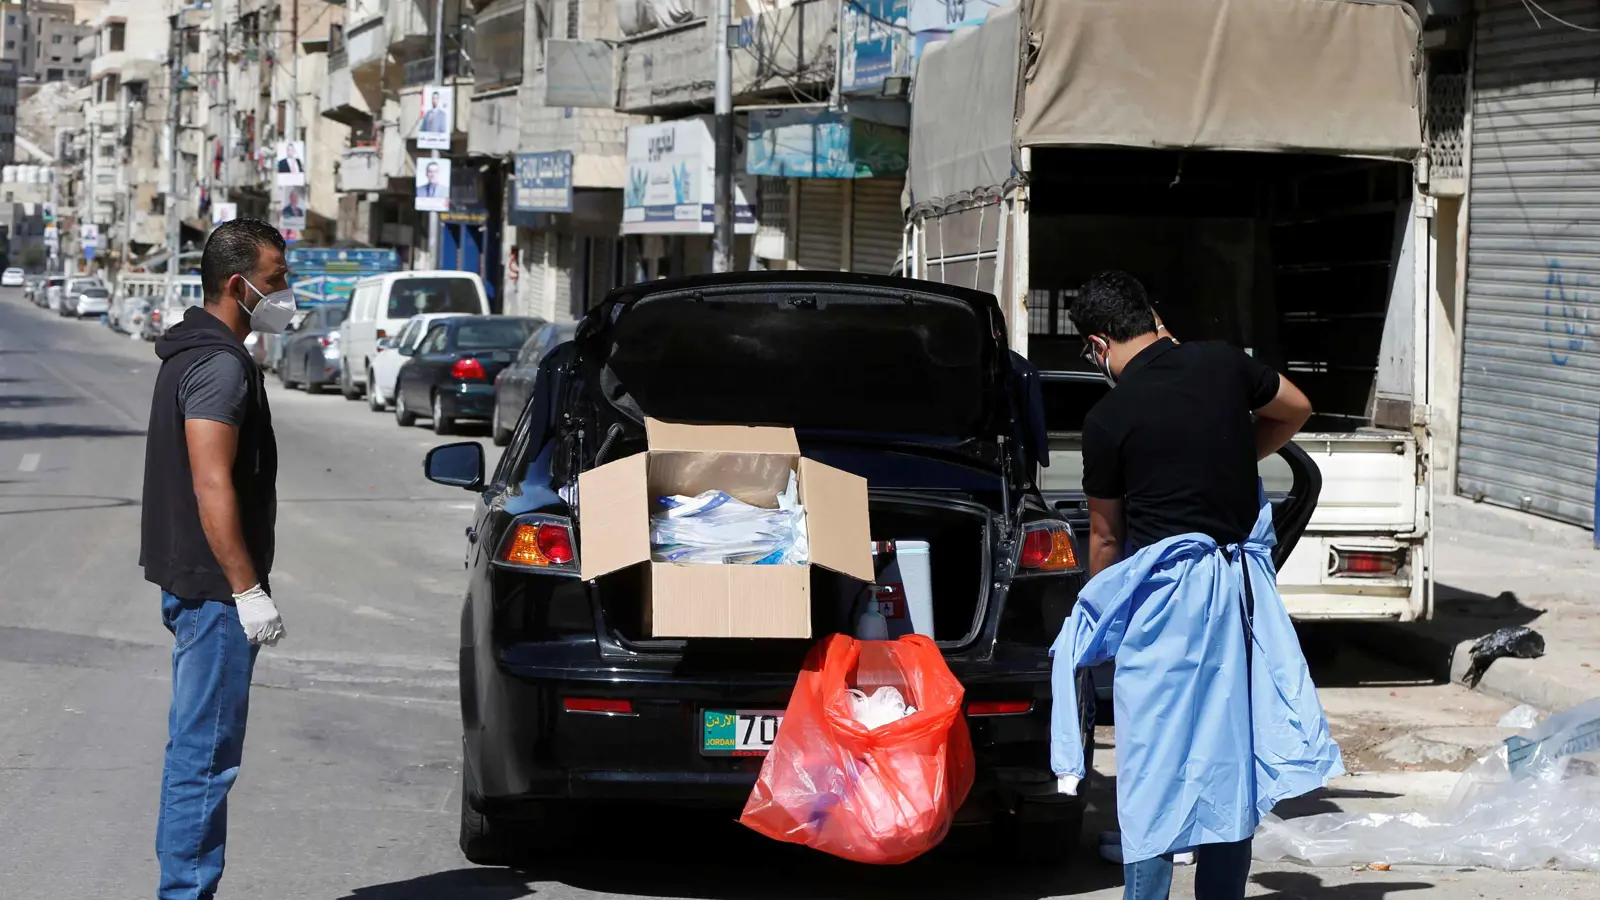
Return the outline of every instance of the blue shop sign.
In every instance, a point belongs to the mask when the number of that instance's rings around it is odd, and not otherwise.
[[[571,213],[573,206],[573,155],[571,151],[555,151],[551,152],[518,154],[515,159],[515,181],[511,214],[512,224],[521,227],[535,227],[538,213]]]

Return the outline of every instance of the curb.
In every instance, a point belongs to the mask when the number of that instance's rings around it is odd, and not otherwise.
[[[1492,662],[1475,687],[1466,683],[1465,676],[1471,661],[1470,649],[1478,638],[1456,641],[1449,637],[1429,633],[1426,627],[1405,623],[1374,623],[1355,627],[1349,634],[1351,642],[1385,657],[1416,667],[1441,682],[1449,682],[1548,712],[1561,711],[1594,698],[1578,688],[1539,672],[1539,660],[1504,658]]]
[[[1433,532],[1436,538],[1459,532],[1495,538],[1529,542],[1544,546],[1556,546],[1571,550],[1595,551],[1597,547],[1595,534],[1587,529],[1485,503],[1476,503],[1459,495],[1435,498]]]

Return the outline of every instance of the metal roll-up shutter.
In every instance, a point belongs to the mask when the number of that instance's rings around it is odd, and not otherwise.
[[[1600,57],[1600,35],[1541,21],[1520,0],[1499,0],[1478,16],[1468,200],[1468,262],[1464,322],[1458,486],[1462,494],[1592,528],[1595,521],[1596,428],[1600,418],[1600,220],[1594,214],[1600,203],[1600,94],[1594,91],[1594,60]],[[1600,7],[1589,0],[1544,0],[1549,14],[1588,28],[1600,28]]]
[[[898,178],[873,178],[853,181],[851,257],[850,271],[886,275],[891,273],[901,251],[903,230],[901,199],[904,181]]]
[[[843,248],[843,232],[845,211],[844,192],[849,183],[845,181],[824,179],[807,179],[800,182],[796,253],[797,264],[802,269],[836,271],[844,269]]]

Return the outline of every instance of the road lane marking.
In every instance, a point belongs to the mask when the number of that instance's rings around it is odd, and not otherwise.
[[[24,454],[19,465],[19,471],[24,472],[33,472],[37,470],[41,460],[41,454],[37,453]]]

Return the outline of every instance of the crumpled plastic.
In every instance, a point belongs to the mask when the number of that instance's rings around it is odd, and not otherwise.
[[[894,641],[861,641],[836,633],[816,645],[806,659],[776,738],[739,821],[774,840],[805,845],[854,862],[898,865],[924,854],[943,841],[974,780],[974,756],[962,706],[965,692],[931,638],[913,634]],[[918,711],[873,729],[855,719],[850,688],[877,690],[894,682],[904,687],[902,697]]]
[[[720,490],[711,490],[692,497],[675,495],[658,498],[659,511],[651,515],[652,560],[659,562],[710,564],[805,565],[809,559],[803,506],[798,501],[798,482],[792,471],[785,491],[777,497],[778,508],[770,510],[743,502]]]
[[[1448,802],[1437,811],[1401,813],[1330,813],[1285,821],[1272,816],[1263,822],[1254,840],[1254,857],[1260,861],[1291,860],[1314,866],[1361,865],[1376,862],[1521,870],[1551,866],[1563,869],[1600,871],[1600,700],[1592,700],[1554,716],[1512,739],[1464,772]]]
[[[855,719],[871,730],[901,719],[916,712],[916,708],[907,704],[901,692],[893,686],[886,685],[878,688],[870,695],[858,689],[853,688],[848,691],[850,697],[851,711]]]

